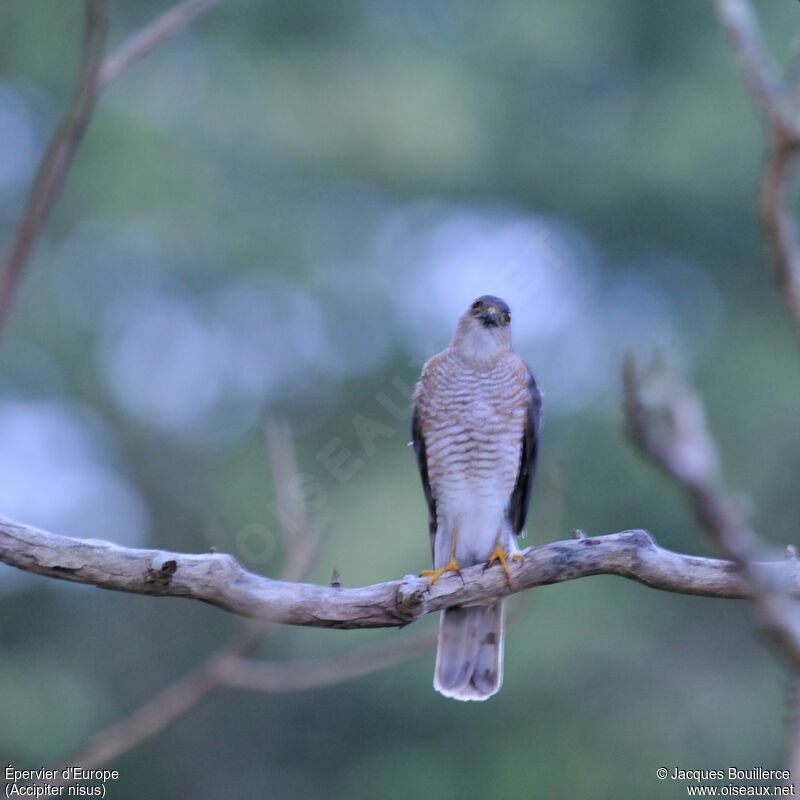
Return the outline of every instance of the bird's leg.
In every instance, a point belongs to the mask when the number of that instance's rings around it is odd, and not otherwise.
[[[521,561],[525,558],[522,553],[509,553],[507,550],[503,549],[498,541],[488,560],[485,565],[484,570],[492,566],[495,562],[499,562],[504,572],[507,582],[511,585],[511,575],[508,563],[510,559],[514,561]]]
[[[457,561],[453,558],[441,568],[428,570],[424,570],[420,573],[420,577],[428,577],[429,586],[433,586],[439,579],[442,575],[449,571],[453,571],[460,575],[460,567]]]
[[[456,552],[457,536],[452,536],[450,559],[443,567],[431,570],[424,570],[420,573],[420,577],[428,577],[429,581],[429,586],[433,586],[439,579],[442,575],[449,571],[453,571],[461,578],[460,567],[456,558]]]

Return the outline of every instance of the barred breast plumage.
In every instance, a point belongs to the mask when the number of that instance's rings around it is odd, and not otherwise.
[[[465,491],[475,493],[485,500],[499,499],[506,503],[514,488],[518,474],[523,432],[529,403],[528,371],[521,359],[512,352],[488,368],[470,366],[450,347],[429,361],[423,373],[418,397],[419,409],[425,437],[429,479],[441,512],[462,509]]]

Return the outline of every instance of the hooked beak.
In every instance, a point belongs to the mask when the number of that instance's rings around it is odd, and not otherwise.
[[[500,326],[500,317],[498,308],[492,305],[483,309],[480,316],[484,325],[488,327]]]

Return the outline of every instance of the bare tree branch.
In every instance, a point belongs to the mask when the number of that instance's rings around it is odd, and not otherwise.
[[[706,425],[703,404],[692,390],[662,369],[655,368],[645,373],[638,370],[632,359],[628,359],[623,368],[624,400],[627,432],[634,445],[684,490],[692,503],[696,516],[718,548],[736,564],[737,571],[759,611],[765,629],[778,644],[781,652],[796,668],[800,670],[800,623],[795,588],[787,578],[791,570],[782,573],[772,569],[766,570],[762,561],[764,549],[755,533],[751,530],[737,502],[722,493],[716,450]]]
[[[61,123],[55,131],[40,163],[20,222],[9,246],[0,277],[0,332],[4,327],[15,291],[34,244],[59,194],[71,163],[84,134],[96,100],[94,88],[102,60],[108,25],[108,9],[106,0],[87,0],[86,5],[82,65],[73,99]]]
[[[103,60],[108,24],[108,0],[86,0],[83,55],[82,64],[73,98],[61,123],[55,131],[40,162],[20,221],[13,235],[0,271],[0,335],[4,328],[19,283],[36,241],[60,193],[73,160],[90,120],[97,100],[101,92],[121,77],[144,56],[179,33],[195,18],[221,0],[183,0],[126,40],[115,53]]]
[[[131,36],[112,54],[104,60],[96,84],[97,92],[101,91],[124,75],[133,66],[153,50],[183,31],[196,17],[217,4],[222,0],[184,0],[163,13],[152,22]]]
[[[772,570],[767,571],[759,560],[765,550],[759,539],[750,528],[738,503],[723,493],[716,449],[706,426],[704,406],[698,396],[688,387],[661,369],[652,369],[647,373],[641,373],[629,358],[623,368],[624,404],[627,433],[633,444],[687,494],[699,521],[720,550],[731,558],[748,589],[764,628],[794,672],[793,695],[790,710],[792,718],[788,758],[791,774],[800,768],[800,682],[797,677],[800,666],[800,612],[795,588],[786,577]],[[790,545],[786,550],[789,563],[798,563],[796,549]]]
[[[218,665],[226,657],[252,646],[253,638],[250,634],[241,636],[221,652],[208,659],[157,694],[131,714],[95,735],[84,747],[69,756],[53,768],[60,770],[67,766],[82,766],[86,768],[94,768],[106,764],[156,735],[187,713],[209,695],[219,684]]]
[[[784,298],[796,336],[800,340],[800,244],[796,222],[791,202],[791,193],[794,186],[800,148],[800,140],[786,137],[779,129],[774,129],[772,151],[765,165],[761,181],[760,212],[765,239],[773,261],[775,276]]]
[[[287,581],[299,580],[307,576],[315,565],[327,523],[312,524],[307,515],[300,493],[294,479],[300,475],[293,438],[286,420],[269,420],[265,427],[265,449],[276,497],[277,508],[276,513],[280,526],[286,559],[280,576]]]
[[[282,693],[305,690],[345,682],[404,663],[432,651],[436,631],[428,631],[423,635],[417,635],[399,642],[385,643],[359,648],[344,654],[314,660],[277,662],[244,658],[239,654],[251,644],[244,636],[235,645],[216,655],[155,696],[131,715],[97,734],[85,747],[71,755],[53,768],[60,772],[65,766],[79,766],[90,769],[105,765],[159,733],[190,711],[216,689],[222,687],[267,693]]]
[[[777,68],[765,45],[755,12],[748,0],[713,0],[719,19],[740,62],[745,80],[762,112],[769,120],[773,126],[792,131],[797,130],[797,119],[788,106]]]
[[[426,579],[411,575],[398,580],[352,589],[274,580],[245,571],[230,555],[212,554],[196,555],[126,548],[104,541],[67,538],[4,520],[0,521],[0,560],[28,572],[120,591],[200,600],[238,614],[278,623],[328,628],[366,628],[403,626],[426,614],[455,605],[484,605],[524,589],[600,574],[618,575],[661,590],[712,597],[740,598],[750,596],[747,584],[733,563],[678,554],[659,547],[647,532],[638,530],[552,543],[524,551],[522,560],[512,566],[512,581],[508,584],[501,569],[485,569],[479,565],[462,571],[460,575],[446,575],[432,587]],[[800,594],[800,569],[794,560],[761,564],[762,573],[786,584],[794,595]]]
[[[138,746],[173,724],[206,698],[212,691],[228,682],[233,686],[239,669],[250,674],[258,661],[244,658],[245,654],[256,648],[275,627],[265,620],[250,620],[240,634],[123,719],[96,734],[83,748],[66,758],[56,769],[69,765],[79,765],[89,768],[100,766]],[[291,491],[292,478],[298,474],[296,454],[287,424],[270,421],[266,426],[265,435],[266,454],[269,461],[278,504],[285,551],[285,563],[281,571],[281,580],[299,580],[308,576],[316,561],[323,537],[321,529],[313,531],[299,497]],[[373,656],[374,669],[381,668],[382,662]],[[296,681],[301,675],[296,666],[292,671]]]
[[[718,16],[740,61],[745,79],[770,129],[770,151],[763,170],[760,195],[760,214],[765,240],[771,256],[776,280],[783,294],[796,336],[800,341],[800,243],[791,204],[791,197],[800,146],[800,116],[792,87],[781,81],[777,68],[764,44],[757,17],[749,0],[713,0]]]
[[[231,656],[219,663],[219,678],[221,684],[231,688],[270,693],[282,693],[305,690],[340,683],[381,671],[426,654],[432,654],[437,632],[433,629],[422,635],[389,644],[382,643],[368,648],[362,647],[330,658],[302,661],[274,662]]]

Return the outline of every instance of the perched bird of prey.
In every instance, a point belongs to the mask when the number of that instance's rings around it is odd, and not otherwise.
[[[501,298],[487,295],[478,298],[460,317],[453,340],[447,348],[427,361],[416,389],[412,428],[413,441],[428,507],[434,569],[423,572],[433,584],[445,573],[484,562],[488,567],[498,561],[510,581],[509,559],[518,558],[515,537],[522,532],[529,504],[536,461],[540,427],[541,397],[531,371],[511,347],[510,308]],[[461,700],[484,700],[499,691],[503,680],[504,604],[502,600],[485,607],[452,607],[441,613],[433,687],[443,695]]]

